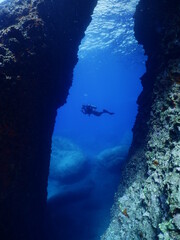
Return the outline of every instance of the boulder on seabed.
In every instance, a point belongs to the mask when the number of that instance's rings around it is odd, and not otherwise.
[[[78,146],[73,143],[68,139],[63,138],[59,137],[54,137],[53,139],[52,146],[52,150],[50,168],[50,173],[49,178],[56,181],[60,182],[64,184],[71,184],[75,182],[79,181],[87,174],[88,168],[88,163],[87,159],[79,148]]]
[[[106,149],[99,153],[97,157],[98,163],[99,166],[109,171],[116,172],[114,171],[119,171],[120,167],[125,160],[128,153],[128,151],[129,147],[125,145],[120,145],[122,146],[117,146],[110,148]]]

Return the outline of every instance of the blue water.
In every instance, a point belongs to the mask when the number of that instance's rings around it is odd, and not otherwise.
[[[48,205],[51,222],[53,239],[74,240],[98,240],[105,230],[110,220],[110,209],[113,203],[113,199],[119,183],[122,165],[128,152],[132,137],[132,129],[137,112],[137,107],[136,100],[142,89],[140,79],[145,70],[145,59],[142,48],[139,46],[134,38],[133,25],[133,14],[138,0],[133,0],[129,1],[125,0],[117,1],[100,0],[94,12],[92,21],[86,32],[86,35],[79,49],[79,60],[74,70],[73,84],[68,96],[67,103],[59,110],[54,131],[50,172],[48,191]],[[99,111],[105,109],[115,113],[114,115],[104,114],[99,117],[84,115],[81,111],[82,104],[91,104],[96,106]]]
[[[144,65],[142,64],[128,62],[128,56],[121,56],[111,53],[110,49],[106,49],[95,53],[92,50],[87,57],[79,60],[74,72],[74,81],[66,105],[58,111],[54,135],[59,135],[70,138],[88,152],[97,153],[105,148],[113,147],[123,142],[129,144],[131,140],[131,129],[135,120],[137,109],[136,100],[141,90],[141,86],[139,78],[144,70]],[[104,108],[115,113],[113,116],[105,114],[100,117],[83,115],[81,112],[81,108],[82,104],[94,104],[101,112]]]

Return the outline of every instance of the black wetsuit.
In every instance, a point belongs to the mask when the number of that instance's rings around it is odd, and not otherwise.
[[[82,109],[81,110],[83,114],[86,114],[90,116],[91,114],[96,116],[100,116],[105,113],[112,115],[115,113],[113,113],[108,111],[104,109],[104,110],[100,112],[96,110],[97,108],[97,107],[90,105],[82,105]]]

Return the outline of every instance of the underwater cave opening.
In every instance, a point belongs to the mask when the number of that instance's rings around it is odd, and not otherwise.
[[[97,6],[94,11],[91,22],[82,41],[78,54],[79,60],[74,70],[73,86],[71,87],[69,96],[65,105],[59,110],[54,131],[50,171],[48,189],[48,206],[52,222],[53,235],[53,239],[74,240],[99,240],[108,225],[110,218],[110,207],[112,206],[115,193],[119,183],[121,165],[126,156],[131,143],[132,135],[131,129],[134,123],[137,111],[136,100],[141,91],[140,77],[145,70],[145,57],[142,48],[137,43],[134,36],[133,24],[133,16],[138,0],[99,0]],[[95,105],[98,111],[105,109],[115,114],[103,114],[99,117],[94,115],[90,116],[86,115],[81,112],[81,106],[89,104]]]

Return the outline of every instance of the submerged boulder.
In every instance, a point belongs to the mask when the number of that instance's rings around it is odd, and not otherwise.
[[[68,240],[76,239],[79,240],[89,239],[88,240],[99,240],[99,234],[102,234],[105,229],[108,225],[109,219],[109,209],[113,202],[115,192],[119,183],[119,177],[121,170],[121,166],[126,156],[128,147],[118,146],[103,150],[103,151],[96,156],[87,159],[83,154],[79,147],[72,143],[71,140],[58,137],[53,138],[52,154],[48,192],[49,196],[48,203],[48,208],[53,234],[53,240],[59,239]],[[71,231],[68,230],[71,225]]]
[[[52,151],[50,167],[50,173],[49,178],[60,182],[63,184],[71,184],[75,182],[80,181],[87,173],[87,167],[88,163],[87,159],[84,155],[83,153],[78,146],[73,143],[68,139],[66,139],[58,137],[54,137],[53,139],[52,146]]]
[[[114,146],[116,147],[109,148],[104,150],[98,154],[97,159],[98,166],[102,168],[112,172],[116,171],[120,172],[120,169],[124,162],[126,158],[128,151],[129,147],[127,146]]]

